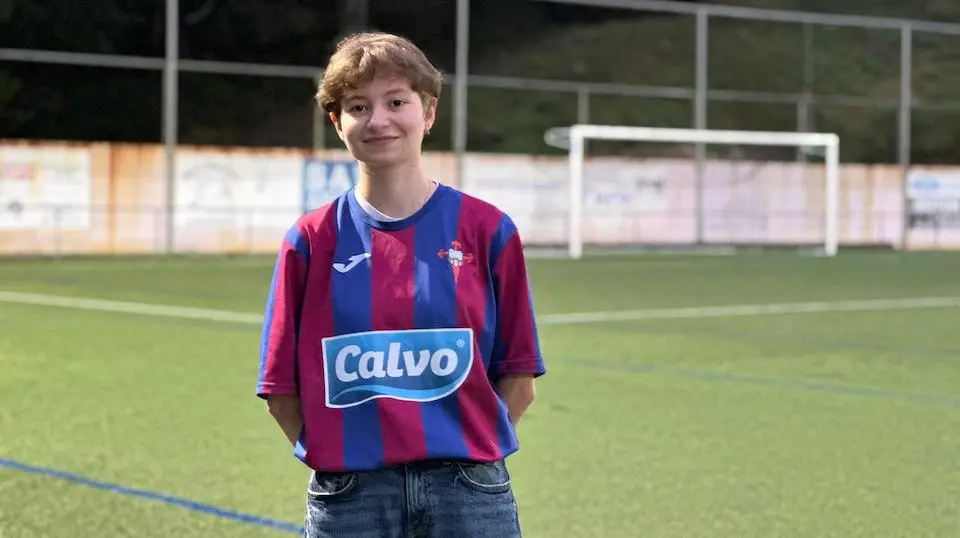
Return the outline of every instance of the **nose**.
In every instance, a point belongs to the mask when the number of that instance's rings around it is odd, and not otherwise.
[[[389,122],[389,113],[384,106],[377,104],[372,106],[369,116],[368,125],[371,127],[377,128],[386,126]]]

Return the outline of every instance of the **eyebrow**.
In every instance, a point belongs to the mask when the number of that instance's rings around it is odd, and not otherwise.
[[[404,88],[396,88],[385,92],[385,95],[390,96],[401,94],[405,95],[406,94],[412,93],[413,90]],[[360,94],[350,95],[344,96],[344,100],[348,101],[353,100],[360,100],[367,99],[366,95]]]

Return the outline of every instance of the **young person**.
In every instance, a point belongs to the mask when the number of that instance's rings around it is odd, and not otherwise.
[[[411,537],[509,538],[521,536],[516,505],[505,458],[519,449],[515,426],[535,398],[534,379],[544,373],[521,239],[511,218],[489,204],[426,177],[421,164],[422,140],[435,121],[442,76],[418,47],[406,39],[386,33],[362,33],[343,40],[329,62],[316,97],[359,166],[359,183],[334,201],[301,217],[289,230],[280,249],[267,301],[257,390],[293,447],[294,454],[313,471],[307,486],[306,537]]]

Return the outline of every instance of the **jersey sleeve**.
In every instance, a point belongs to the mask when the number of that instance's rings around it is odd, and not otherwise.
[[[490,366],[490,378],[495,379],[508,375],[529,374],[538,377],[545,374],[545,365],[541,354],[532,293],[529,282],[525,258],[519,233],[512,219],[504,214],[491,243],[490,260],[496,309],[496,332]]]
[[[264,399],[272,395],[295,395],[299,394],[297,380],[297,337],[310,252],[307,236],[298,225],[294,225],[287,233],[281,245],[275,266],[268,294],[262,330],[259,374],[257,384],[257,395]]]

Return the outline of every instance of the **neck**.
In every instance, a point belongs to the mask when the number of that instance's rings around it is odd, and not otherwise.
[[[395,167],[372,169],[361,162],[359,169],[359,175],[356,187],[358,194],[378,210],[387,215],[398,218],[405,218],[417,212],[427,200],[433,191],[433,182],[427,179],[418,165],[403,165]]]

